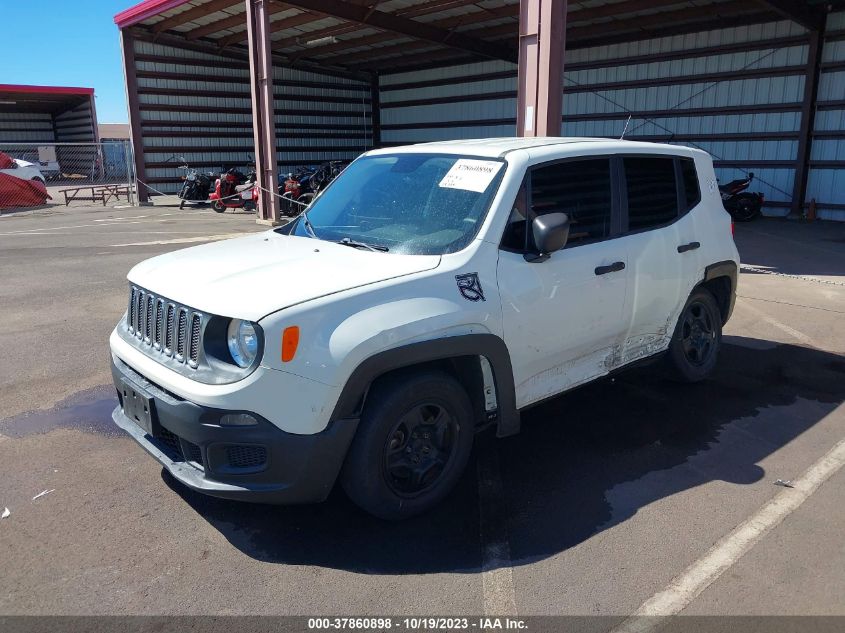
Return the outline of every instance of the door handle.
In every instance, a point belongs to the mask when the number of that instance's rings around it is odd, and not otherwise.
[[[594,271],[596,275],[602,275],[623,270],[625,267],[625,263],[621,261],[613,263],[609,265],[596,267]]]
[[[700,242],[690,242],[690,243],[678,246],[676,251],[679,253],[683,253],[700,248]]]

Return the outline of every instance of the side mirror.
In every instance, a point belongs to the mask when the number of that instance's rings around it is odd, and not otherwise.
[[[536,253],[526,253],[525,258],[527,262],[538,263],[547,260],[551,253],[563,249],[568,239],[570,224],[568,214],[559,212],[543,215],[535,218],[532,223],[532,232],[537,251]]]

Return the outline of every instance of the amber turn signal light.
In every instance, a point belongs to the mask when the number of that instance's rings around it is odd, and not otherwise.
[[[281,358],[283,362],[290,362],[295,356],[298,347],[300,331],[298,326],[292,326],[285,328],[282,338],[282,347]]]

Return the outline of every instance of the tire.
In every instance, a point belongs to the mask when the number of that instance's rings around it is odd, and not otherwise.
[[[760,214],[761,210],[758,197],[746,194],[741,194],[737,199],[731,210],[731,214],[736,222],[748,222],[753,220]]]
[[[306,206],[311,204],[315,195],[316,194],[310,193],[306,193],[299,196],[296,201],[301,204],[295,204],[296,208],[295,214],[298,215]]]
[[[184,209],[185,201],[183,200],[180,201],[179,209],[182,210]]]
[[[670,378],[679,382],[694,383],[706,379],[713,371],[716,365],[722,338],[722,321],[721,314],[715,299],[709,291],[703,288],[697,288],[692,292],[685,305],[677,324],[665,358],[666,369]]]
[[[215,212],[220,213],[221,213],[225,212],[226,208],[224,204],[219,200],[214,200],[212,203],[212,208]]]
[[[389,520],[400,520],[425,512],[443,500],[455,486],[464,470],[471,452],[474,434],[472,404],[463,387],[450,375],[435,370],[416,373],[407,373],[387,378],[376,385],[367,398],[361,420],[341,473],[341,484],[349,498],[360,507],[374,516]]]

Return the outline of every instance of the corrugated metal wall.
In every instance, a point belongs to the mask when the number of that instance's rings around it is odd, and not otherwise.
[[[56,142],[63,143],[73,142],[78,143],[91,143],[95,141],[95,127],[96,123],[93,119],[93,115],[90,101],[86,99],[83,103],[72,109],[55,116],[54,121]]]
[[[809,40],[806,30],[788,20],[600,47],[568,51],[564,79],[564,136],[620,136],[630,115],[627,138],[678,143],[704,148],[715,157],[718,175],[724,183],[752,170],[757,178],[753,188],[767,195],[766,214],[786,215],[793,190]],[[381,78],[382,138],[385,145],[446,139],[509,135],[515,134],[516,66],[503,62],[488,62],[389,75]],[[845,164],[813,170],[810,195],[827,204],[842,203]],[[845,69],[826,71],[822,81],[822,102],[845,99]],[[845,121],[845,105],[840,109],[820,112],[816,129],[841,130]],[[816,140],[814,156],[845,158],[845,140]],[[831,63],[845,61],[845,42],[836,39],[826,45],[824,60]],[[842,29],[842,13],[832,17],[828,30]]]
[[[170,193],[177,189],[181,172],[177,169],[183,155],[191,166],[203,171],[218,171],[222,168],[237,167],[245,170],[254,155],[248,63],[208,53],[135,40],[135,56],[147,181],[157,189]],[[284,173],[299,165],[315,164],[331,159],[351,159],[372,146],[370,87],[368,83],[286,68],[276,67],[274,71],[278,171]]]
[[[53,142],[55,140],[53,127],[52,116],[47,113],[28,113],[0,112],[0,143],[22,142],[27,143]]]
[[[822,204],[818,212],[819,217],[845,221],[845,12],[837,12],[828,17],[827,32],[822,55],[822,68],[814,129],[814,135],[807,195],[807,199],[815,199]]]

